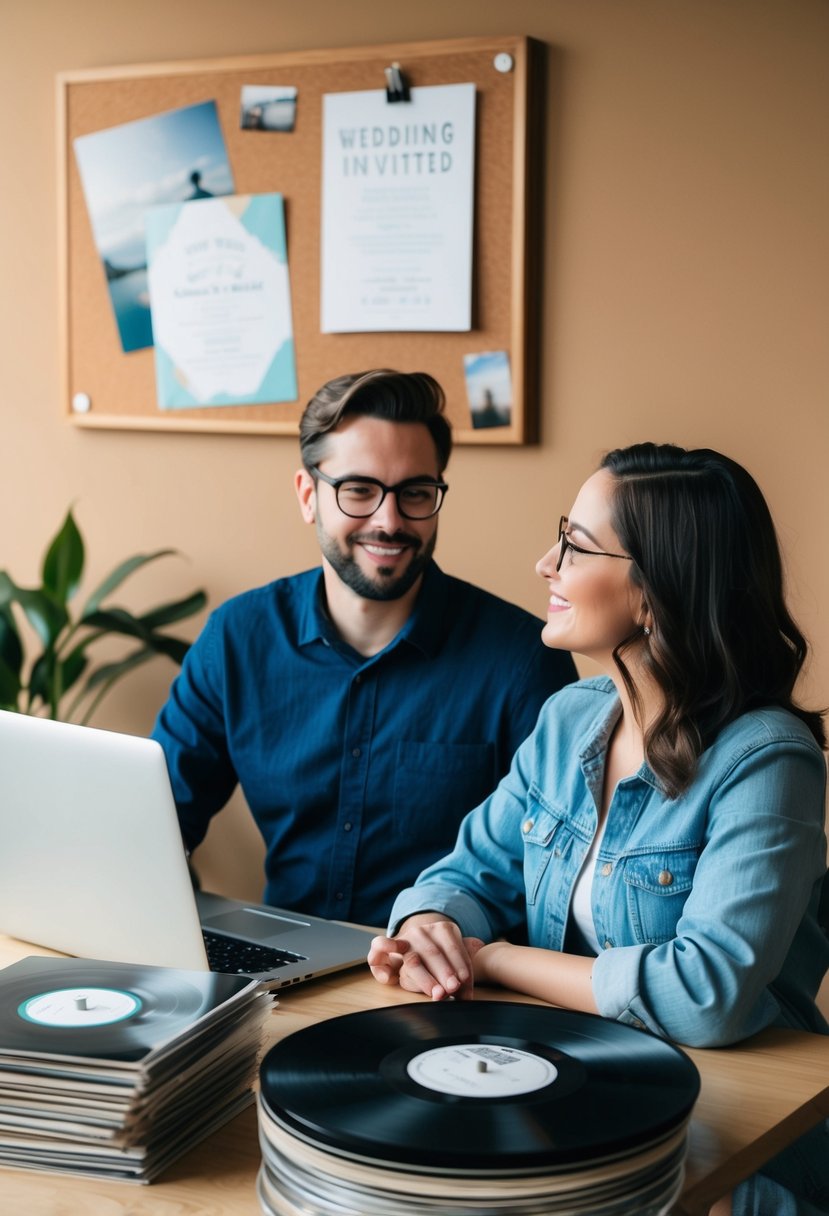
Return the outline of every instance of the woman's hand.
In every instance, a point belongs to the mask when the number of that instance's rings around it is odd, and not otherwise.
[[[463,938],[457,924],[436,913],[426,912],[410,917],[400,927],[397,936],[390,938],[381,936],[374,938],[368,956],[368,963],[374,977],[380,983],[397,984],[406,991],[421,992],[437,1000],[453,997],[459,999],[473,999],[473,959],[484,943],[478,938]]]

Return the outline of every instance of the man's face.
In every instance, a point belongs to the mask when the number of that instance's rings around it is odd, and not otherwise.
[[[416,584],[434,550],[437,532],[437,515],[424,520],[409,520],[400,514],[394,494],[387,494],[378,509],[370,517],[355,519],[344,514],[338,507],[334,487],[301,472],[296,481],[304,518],[315,523],[323,559],[343,582],[363,598],[389,601],[400,598]],[[324,457],[319,462],[320,470],[335,480],[352,476],[374,478],[390,486],[410,478],[440,479],[435,446],[427,427],[420,423],[400,423],[359,416],[347,419],[329,435]]]

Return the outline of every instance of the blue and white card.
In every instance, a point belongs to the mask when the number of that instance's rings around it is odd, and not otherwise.
[[[152,208],[146,215],[148,279],[154,339],[158,404],[164,410],[292,401],[298,398],[283,201],[280,194],[226,196]]]

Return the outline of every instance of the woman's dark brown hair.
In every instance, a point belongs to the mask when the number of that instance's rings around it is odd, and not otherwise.
[[[613,526],[625,551],[633,558],[631,577],[642,589],[652,623],[649,637],[640,628],[617,647],[614,655],[635,707],[640,703],[623,657],[633,645],[639,647],[646,669],[663,694],[663,709],[645,731],[645,751],[649,763],[669,794],[676,796],[690,783],[698,757],[724,726],[748,710],[770,705],[784,707],[803,721],[822,748],[827,743],[821,713],[804,709],[793,700],[794,687],[807,655],[808,645],[785,605],[781,556],[770,511],[753,477],[736,462],[710,449],[687,450],[674,445],[644,443],[608,452],[601,465],[615,478],[612,503]]]

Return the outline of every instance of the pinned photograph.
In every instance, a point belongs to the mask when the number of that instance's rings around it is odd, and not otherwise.
[[[234,182],[214,101],[207,101],[75,138],[74,147],[96,248],[102,264],[123,350],[127,352],[154,345],[147,277],[144,218],[147,209],[154,205],[210,198],[234,193]]]
[[[241,116],[240,125],[243,130],[257,130],[275,132],[290,132],[295,129],[297,88],[288,86],[266,86],[246,85],[241,88]]]
[[[504,351],[472,353],[464,356],[465,379],[473,429],[480,429],[510,426],[512,421],[512,391],[509,355]]]

